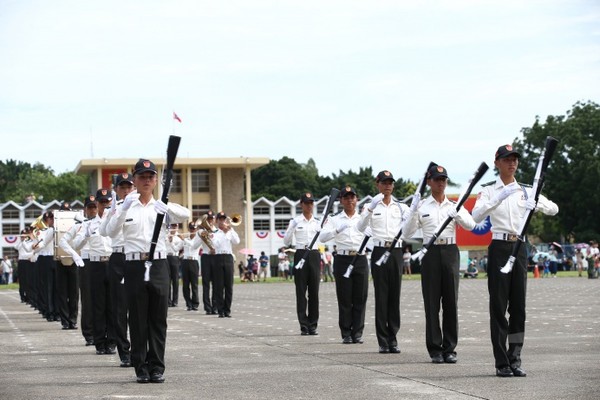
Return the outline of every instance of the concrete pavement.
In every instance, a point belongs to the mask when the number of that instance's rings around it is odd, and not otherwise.
[[[21,304],[17,290],[0,290],[0,399],[109,399],[113,398],[176,399],[432,399],[598,399],[600,344],[600,281],[583,278],[558,278],[554,279],[529,279],[528,284],[528,319],[522,365],[529,375],[525,378],[496,378],[489,335],[486,279],[461,280],[459,305],[460,327],[457,364],[431,364],[424,343],[424,316],[419,279],[403,280],[401,301],[402,323],[399,335],[401,354],[379,354],[374,331],[374,311],[373,288],[369,287],[364,344],[342,345],[337,322],[337,306],[334,283],[321,283],[319,336],[300,336],[295,310],[294,287],[292,283],[235,283],[232,318],[219,318],[199,312],[187,312],[184,307],[169,308],[165,384],[136,384],[133,369],[120,368],[117,355],[96,355],[93,347],[86,347],[80,331],[62,331],[58,322],[47,322],[29,306]]]

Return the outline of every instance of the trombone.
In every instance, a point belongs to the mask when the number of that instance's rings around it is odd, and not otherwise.
[[[229,217],[228,215],[227,219],[227,223],[232,226],[236,227],[240,225],[242,222],[242,218],[241,214],[233,214]]]

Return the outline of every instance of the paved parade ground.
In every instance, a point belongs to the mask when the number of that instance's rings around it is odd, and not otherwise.
[[[186,311],[181,297],[178,308],[169,308],[165,384],[137,384],[133,368],[120,368],[118,355],[96,355],[94,347],[86,347],[80,331],[62,331],[58,322],[47,322],[29,306],[21,303],[17,290],[0,290],[0,399],[154,399],[393,399],[598,399],[600,395],[600,281],[583,278],[528,279],[526,340],[522,356],[527,378],[496,378],[489,335],[487,283],[485,279],[461,280],[459,304],[460,335],[457,350],[458,364],[432,364],[425,349],[423,308],[419,279],[403,280],[401,300],[402,324],[398,337],[402,354],[379,354],[375,336],[373,288],[369,287],[364,344],[342,344],[337,322],[337,306],[334,283],[321,283],[319,336],[301,336],[295,310],[294,286],[290,281],[278,283],[235,283],[232,318],[220,318],[200,312]]]

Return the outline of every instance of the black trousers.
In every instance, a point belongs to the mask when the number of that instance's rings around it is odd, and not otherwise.
[[[164,373],[165,367],[165,353],[167,329],[167,322],[169,287],[169,267],[166,259],[153,260],[150,270],[150,278],[148,282],[144,281],[145,268],[144,261],[126,261],[125,274],[125,287],[129,309],[129,324],[131,340],[131,360],[138,376],[152,372]]]
[[[215,299],[213,303],[216,307],[219,314],[230,314],[232,301],[233,287],[233,273],[234,269],[233,256],[230,254],[218,254],[213,256],[214,257],[215,267],[213,271]]]
[[[179,279],[180,261],[179,257],[175,256],[167,256],[167,260],[169,265],[170,291],[169,296],[169,303],[174,306],[178,304],[179,286]]]
[[[379,346],[386,347],[398,345],[397,338],[397,334],[400,328],[401,321],[400,316],[400,300],[403,265],[403,256],[401,248],[395,248],[391,250],[390,256],[385,264],[379,266],[375,264],[387,249],[383,247],[374,247],[371,259],[371,272],[373,279],[375,302],[375,320],[376,334]]]
[[[302,268],[300,269],[295,269],[295,265],[303,258],[307,250],[300,249],[296,251],[294,258],[294,278],[296,293],[296,303],[297,315],[301,330],[303,332],[316,330],[318,325],[319,313],[319,295],[320,273],[320,263],[321,257],[318,250],[311,250]]]
[[[30,303],[35,309],[40,310],[40,299],[39,301],[40,294],[39,290],[40,284],[39,262],[31,262],[29,273],[28,293],[28,298]]]
[[[214,265],[215,255],[203,254],[201,256],[200,263],[202,282],[202,290],[203,304],[205,312],[216,312],[217,310],[216,305],[214,305],[211,299],[211,285],[213,288],[213,296],[214,294],[214,282],[212,277],[213,273],[212,272],[214,268],[213,263]]]
[[[64,265],[58,260],[56,270],[56,279],[57,307],[63,327],[75,326],[77,323],[79,299],[79,273],[78,268],[74,263],[68,266]]]
[[[493,240],[488,249],[488,282],[491,338],[496,368],[500,368],[508,366],[521,367],[521,352],[524,340],[526,315],[525,308],[526,301],[527,259],[525,246],[521,246],[511,272],[506,274],[499,271],[505,264],[512,252],[514,242]],[[507,310],[510,316],[507,321],[506,314]]]
[[[84,338],[86,341],[93,340],[94,335],[93,326],[94,320],[91,287],[91,268],[89,259],[84,259],[84,267],[80,267],[79,272],[79,283],[81,307],[80,327]]]
[[[333,265],[333,271],[335,278],[337,301],[338,299],[339,325],[342,338],[350,336],[354,339],[362,337],[364,328],[365,312],[368,293],[368,262],[366,256],[357,256],[354,266],[349,278],[344,277],[350,263],[354,258],[354,256],[335,255]]]
[[[128,311],[126,294],[124,282],[125,264],[125,255],[122,253],[112,253],[109,260],[109,289],[111,300],[111,310],[112,324],[114,331],[114,338],[119,355],[122,360],[129,358],[130,354],[130,344],[127,331]]]
[[[184,259],[181,263],[182,271],[182,281],[183,287],[182,289],[187,308],[198,308],[199,304],[198,286],[199,272],[199,265],[197,260],[188,260]]]
[[[37,262],[39,273],[39,307],[38,307],[42,315],[46,318],[53,318],[56,311],[54,299],[55,293],[54,294],[55,281],[54,277],[55,271],[55,261],[52,256],[39,256]]]
[[[112,307],[112,301],[109,283],[109,268],[108,261],[103,262],[90,262],[91,293],[92,297],[93,317],[93,336],[96,349],[104,349],[110,347],[116,346],[115,333],[113,324]]]
[[[421,282],[426,322],[426,346],[430,356],[449,354],[457,355],[455,351],[458,338],[458,317],[457,306],[460,275],[459,268],[460,257],[458,247],[454,245],[432,245],[421,262]],[[440,305],[442,312],[442,323],[440,326]]]
[[[30,303],[29,295],[30,291],[28,286],[30,283],[31,263],[29,260],[22,260],[18,260],[19,282],[19,288],[20,298],[22,302]]]

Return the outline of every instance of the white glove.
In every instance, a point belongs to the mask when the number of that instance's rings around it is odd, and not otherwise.
[[[458,216],[458,211],[453,207],[452,207],[448,210],[447,215],[447,217],[454,219],[455,218]]]
[[[534,211],[536,207],[537,203],[533,197],[529,197],[526,202],[526,208],[527,210]]]
[[[138,190],[134,190],[128,194],[125,198],[121,206],[121,210],[125,211],[129,209],[133,203],[139,199],[140,195],[137,191]]]
[[[290,220],[289,226],[291,229],[295,229],[298,224],[298,223],[294,218]]]
[[[512,183],[504,187],[501,192],[496,195],[495,200],[496,203],[500,203],[511,195],[519,191],[521,191],[521,188],[519,184],[515,182]]]
[[[168,207],[166,203],[165,203],[160,199],[156,201],[154,205],[154,210],[159,214],[166,214],[168,210]]]
[[[372,237],[372,231],[370,226],[367,226],[364,231],[363,233],[367,236]]]
[[[416,211],[419,205],[420,199],[421,201],[421,197],[420,193],[415,193],[413,196],[413,197],[410,208],[411,211],[414,212]]]
[[[84,267],[85,265],[83,260],[80,255],[79,255],[75,253],[75,254],[72,255],[73,260],[75,264],[79,267]]]
[[[345,222],[344,222],[340,224],[336,230],[337,233],[340,233],[349,227],[349,225]]]
[[[368,206],[368,210],[373,211],[379,203],[383,200],[384,196],[382,193],[380,193],[375,196],[372,199]]]

